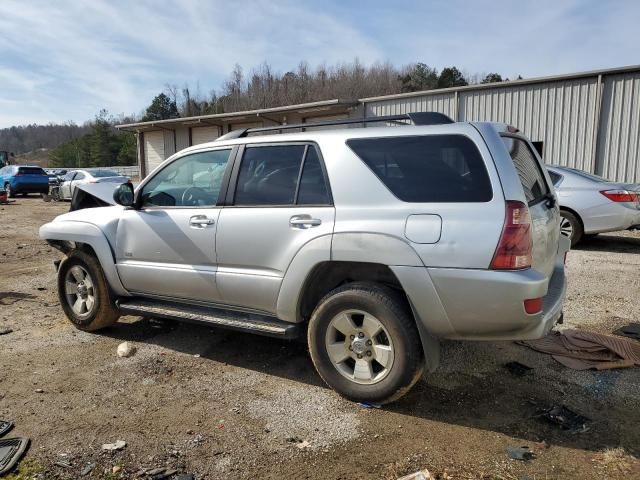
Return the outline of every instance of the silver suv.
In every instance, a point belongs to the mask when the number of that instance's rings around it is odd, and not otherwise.
[[[325,383],[352,400],[382,403],[393,401],[407,392],[425,370],[435,370],[439,359],[439,339],[492,340],[541,338],[561,319],[565,290],[564,258],[570,242],[559,234],[560,215],[551,180],[529,141],[508,125],[484,123],[457,123],[437,113],[381,118],[390,126],[312,130],[272,135],[269,128],[233,132],[214,142],[185,149],[162,163],[134,191],[131,184],[122,184],[113,195],[118,205],[74,211],[61,216],[40,228],[40,236],[67,255],[58,268],[58,286],[61,305],[71,322],[82,330],[92,331],[112,325],[122,314],[192,321],[283,338],[306,335],[312,361]],[[396,126],[411,117],[412,125]]]

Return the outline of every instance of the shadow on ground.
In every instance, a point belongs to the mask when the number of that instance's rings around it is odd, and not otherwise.
[[[496,432],[524,439],[529,442],[545,441],[550,444],[592,450],[621,446],[634,456],[640,454],[640,411],[616,398],[600,398],[591,391],[583,387],[534,373],[519,377],[499,368],[494,372],[472,375],[464,372],[467,366],[460,364],[460,372],[432,374],[456,378],[455,387],[445,389],[429,384],[429,380],[419,382],[412,391],[396,403],[384,407],[384,410],[410,417]],[[105,335],[119,340],[148,343],[188,354],[198,354],[203,358],[315,386],[324,386],[314,369],[303,341],[285,341],[213,328],[206,326],[141,319],[130,323],[120,323],[115,327],[104,331]],[[570,433],[546,422],[536,415],[541,409],[564,404],[592,420],[589,430],[583,433]],[[496,350],[498,364],[514,360],[513,354]],[[604,382],[613,380],[620,372],[599,372]]]
[[[640,238],[636,237],[615,235],[600,234],[596,236],[585,238],[577,245],[573,249],[577,250],[602,252],[625,253],[640,254]]]

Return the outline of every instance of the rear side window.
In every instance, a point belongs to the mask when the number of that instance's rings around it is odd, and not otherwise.
[[[462,135],[430,135],[384,138],[356,139],[347,140],[347,144],[369,167],[396,197],[405,202],[486,202],[492,199],[492,190],[490,180],[480,153],[471,139]]]
[[[242,159],[235,194],[235,205],[244,206],[292,205],[326,205],[331,203],[324,174],[319,157],[313,145],[266,145],[264,146],[247,146]]]
[[[46,174],[42,168],[32,167],[19,167],[18,172],[19,173],[25,175],[46,175]]]
[[[533,153],[526,142],[515,137],[503,136],[502,139],[513,161],[523,188],[526,200],[531,205],[536,203],[545,198],[549,191],[543,173],[539,164]]]

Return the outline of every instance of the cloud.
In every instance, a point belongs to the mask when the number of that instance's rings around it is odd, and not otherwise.
[[[92,118],[102,107],[115,114],[140,112],[166,84],[200,84],[204,91],[219,87],[236,63],[247,69],[266,61],[276,70],[287,71],[305,59],[311,66],[359,59],[365,63],[388,60],[399,65],[421,60],[437,68],[454,64],[472,73],[494,71],[510,76],[521,74],[527,77],[638,63],[635,20],[640,12],[640,4],[631,1],[605,2],[566,0],[516,3],[498,0],[482,2],[372,2],[354,4],[337,0],[299,2],[292,0],[214,1],[180,0],[161,2],[149,0],[35,1],[1,0],[0,11],[0,127],[21,123],[73,120],[79,122]]]

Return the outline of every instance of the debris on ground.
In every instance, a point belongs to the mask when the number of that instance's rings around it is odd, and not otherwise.
[[[38,394],[44,393],[44,389],[40,388],[38,388],[34,390],[34,393],[40,393]]]
[[[81,472],[81,476],[87,476],[94,468],[95,470],[96,465],[95,463],[90,463],[86,465]]]
[[[103,444],[102,446],[102,450],[110,451],[114,451],[121,450],[127,445],[125,441],[119,440],[116,441],[116,442],[108,444]]]
[[[521,447],[507,447],[507,453],[510,458],[516,460],[527,461],[535,458],[535,454],[531,451],[530,451],[528,446],[523,446]]]
[[[126,357],[130,357],[135,354],[136,350],[136,347],[128,342],[124,342],[120,344],[119,344],[117,348],[117,356],[121,358]]]
[[[377,404],[370,403],[366,402],[359,402],[358,405],[363,408],[370,409],[372,408],[379,409],[381,408],[381,405]]]
[[[427,469],[425,469],[410,474],[397,479],[398,480],[433,480],[434,478]]]
[[[516,376],[521,377],[530,372],[533,368],[516,361],[505,363],[504,366],[512,375]]]
[[[572,329],[568,329],[561,332],[553,331],[542,339],[516,342],[539,352],[550,354],[558,362],[570,368],[577,370],[595,369],[600,370],[640,366],[640,344],[625,338]]]
[[[119,473],[122,469],[122,467],[118,465],[114,465],[112,468],[112,474],[116,474]]]
[[[549,408],[539,410],[535,416],[543,419],[552,424],[560,426],[564,430],[566,430],[572,433],[583,433],[588,431],[590,427],[591,419],[575,412],[563,405],[555,405]]]
[[[29,438],[11,438],[9,439],[0,439],[0,477],[14,468],[23,456],[29,444]]]
[[[13,329],[12,329],[8,327],[0,327],[0,335],[4,335],[9,334],[13,332]]]
[[[616,335],[623,336],[637,340],[640,340],[640,323],[631,323],[618,329],[613,332]]]
[[[305,440],[295,445],[300,449],[306,449],[310,447],[310,443],[306,440]]]
[[[6,420],[0,419],[0,437],[1,437],[12,429],[13,425],[14,425],[13,422]]]

